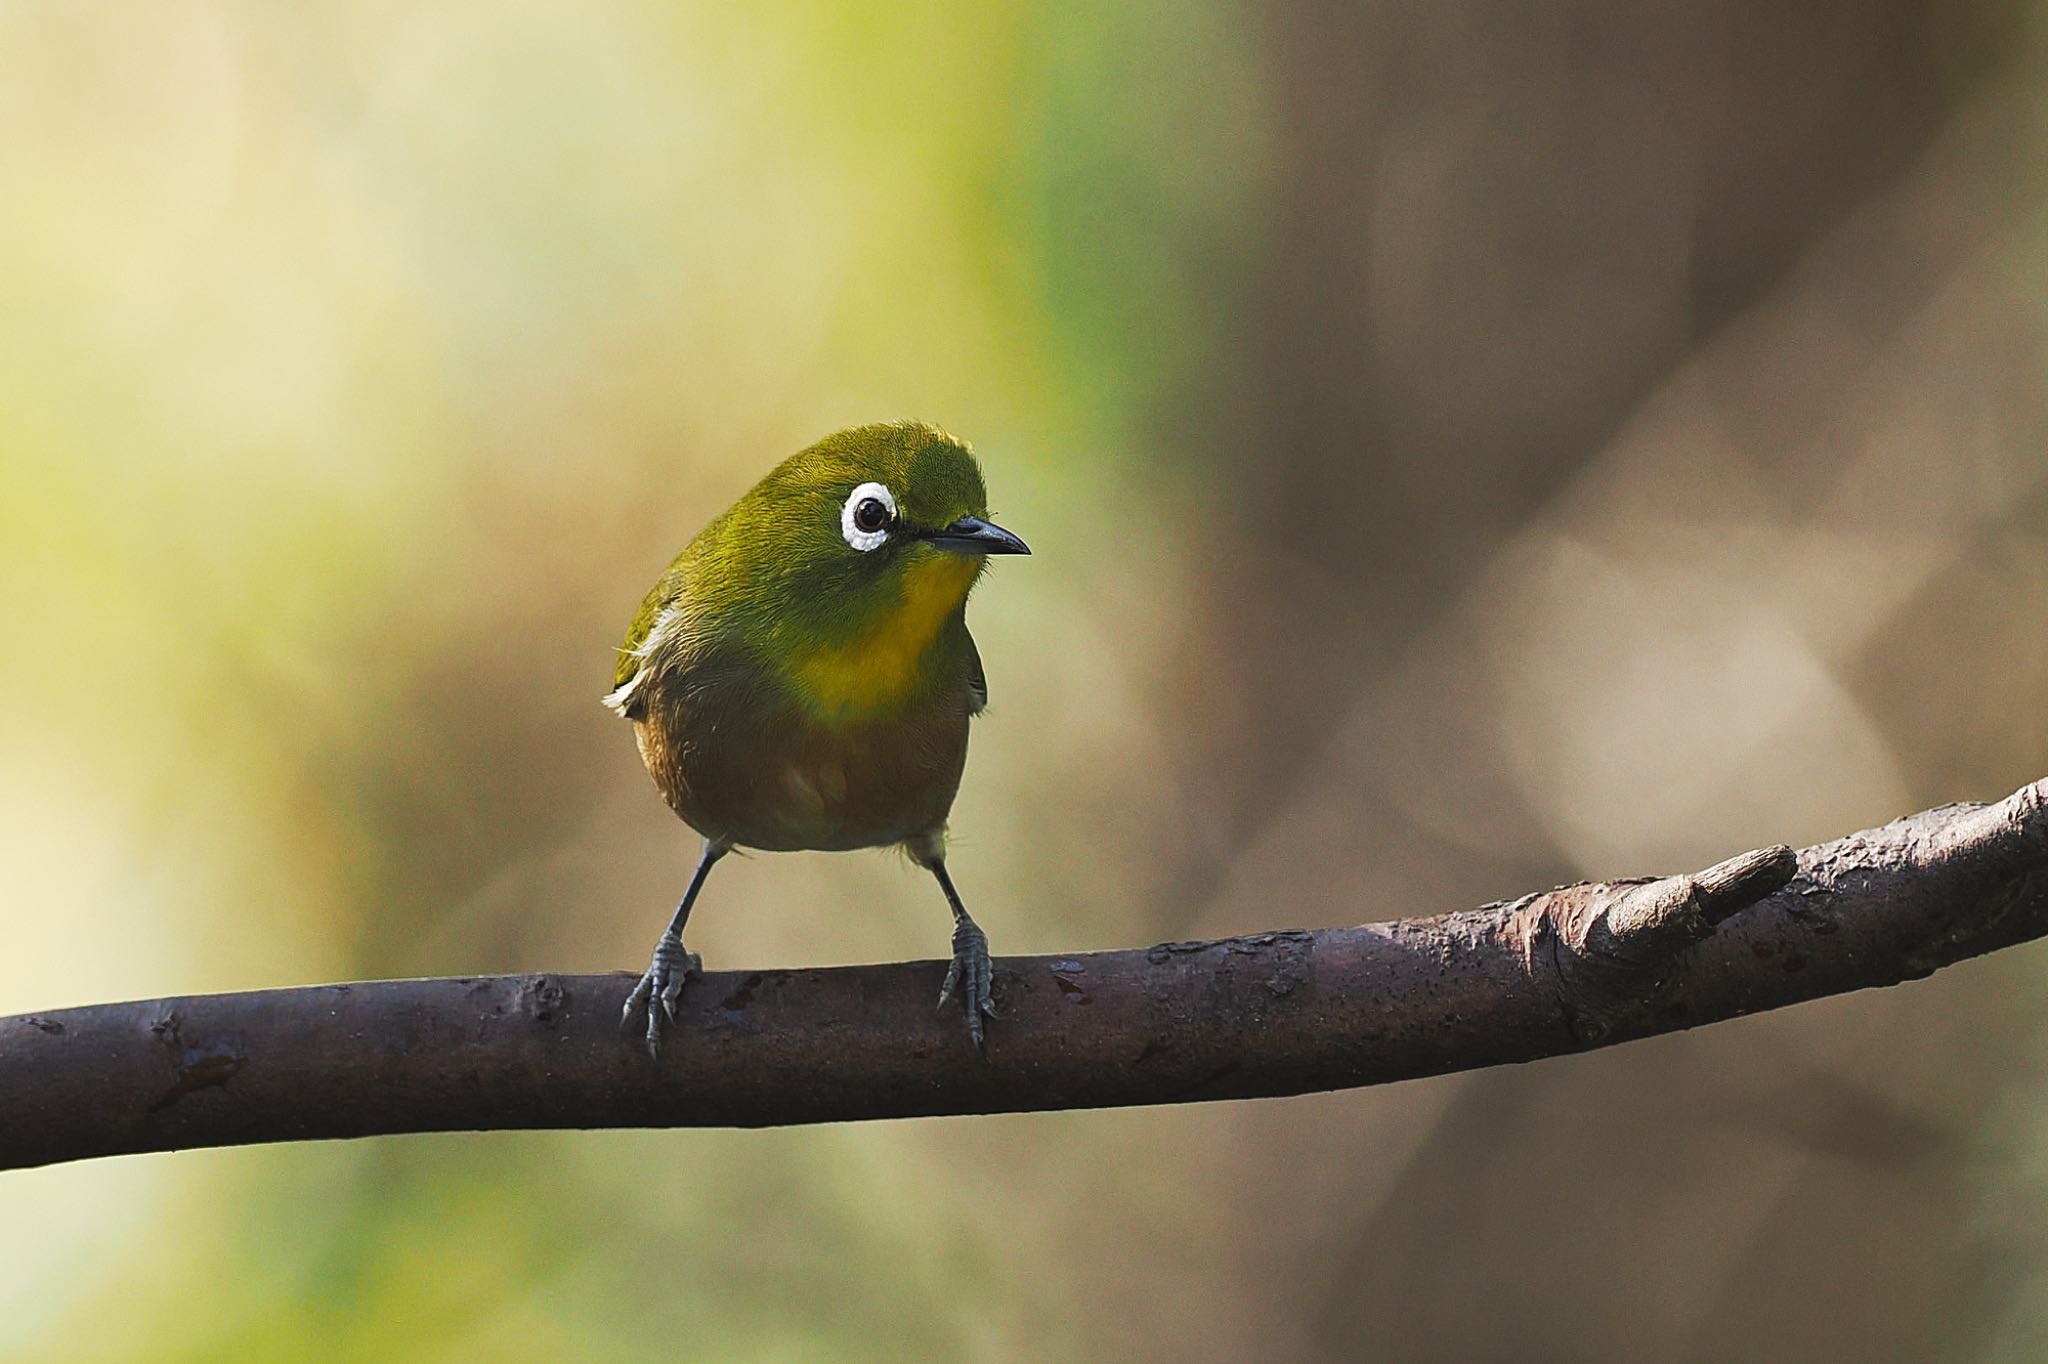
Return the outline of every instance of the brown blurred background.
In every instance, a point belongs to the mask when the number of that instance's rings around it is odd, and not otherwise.
[[[598,700],[624,620],[667,557],[775,459],[840,425],[918,415],[977,442],[1001,516],[1038,550],[985,585],[973,610],[994,693],[956,816],[955,871],[1000,954],[1434,913],[1575,878],[1689,869],[1763,841],[1813,842],[1944,800],[1996,798],[2048,769],[2048,89],[2040,6],[2020,3],[1388,3],[685,7],[625,1],[259,3],[0,5],[0,1011],[369,975],[638,968],[694,853]],[[2038,947],[1899,989],[1530,1067],[1284,1102],[778,1131],[447,1136],[127,1159],[0,1177],[0,1357],[30,1360],[397,1359],[2038,1359],[2048,1344],[2048,1087]],[[711,887],[692,943],[716,966],[892,959],[943,950],[944,906],[891,857],[797,855],[740,862]]]

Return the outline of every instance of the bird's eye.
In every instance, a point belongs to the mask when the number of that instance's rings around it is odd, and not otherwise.
[[[888,531],[897,514],[896,500],[890,490],[880,483],[870,482],[856,487],[843,504],[840,521],[843,537],[850,546],[861,552],[868,552],[878,548],[888,540]]]

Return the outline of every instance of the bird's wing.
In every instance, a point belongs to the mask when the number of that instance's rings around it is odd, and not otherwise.
[[[614,676],[614,686],[623,685],[639,671],[644,659],[644,649],[660,615],[663,604],[658,593],[651,593],[643,602],[629,626],[625,639],[618,650]]]
[[[638,718],[642,710],[641,686],[648,675],[648,659],[659,641],[656,637],[672,621],[683,579],[684,561],[680,556],[645,598],[629,627],[615,665],[614,690],[604,698],[606,705],[625,718]]]
[[[970,633],[968,637],[968,659],[967,682],[970,700],[970,715],[978,715],[986,708],[988,701],[988,688],[983,663]]]

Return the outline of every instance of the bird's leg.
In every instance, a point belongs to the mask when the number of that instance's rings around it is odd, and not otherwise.
[[[646,1014],[645,1037],[649,1056],[658,1057],[664,1025],[674,1022],[683,986],[688,978],[701,973],[701,957],[683,948],[681,935],[693,905],[713,865],[728,851],[730,845],[707,839],[698,864],[671,921],[654,950],[651,964],[626,1001],[621,1020],[622,1031],[630,1035],[635,1031],[635,1019],[644,1008]]]
[[[992,993],[992,965],[985,935],[966,910],[947,872],[942,858],[933,857],[927,863],[946,896],[954,916],[953,956],[937,1002],[941,1009],[958,994],[965,1009],[970,1039],[980,1049],[984,1041],[984,1016],[995,1017]]]

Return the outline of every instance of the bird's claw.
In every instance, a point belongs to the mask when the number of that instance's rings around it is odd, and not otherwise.
[[[992,964],[985,935],[971,919],[964,919],[956,926],[953,936],[953,957],[939,995],[938,1007],[944,1008],[957,994],[965,1010],[970,1039],[978,1050],[984,1043],[984,1017],[995,1017],[992,989]]]
[[[676,1020],[681,994],[687,979],[701,974],[701,957],[685,950],[678,936],[664,935],[655,948],[649,969],[635,986],[622,1011],[621,1032],[630,1037],[637,1031],[636,1020],[645,1013],[645,1042],[650,1057],[658,1057],[664,1028]]]

